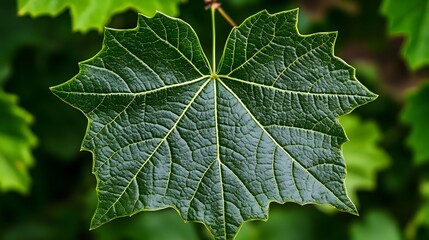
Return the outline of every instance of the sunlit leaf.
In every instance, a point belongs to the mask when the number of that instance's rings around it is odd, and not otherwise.
[[[15,190],[25,194],[28,190],[30,185],[30,178],[28,169],[33,163],[33,159],[31,149],[36,143],[36,139],[29,129],[29,123],[31,123],[32,119],[31,115],[18,106],[16,96],[7,94],[0,90],[0,191]]]
[[[396,35],[405,35],[405,42],[401,52],[412,69],[416,69],[425,65],[429,64],[429,8],[428,10],[429,0],[409,0],[405,1],[393,0],[384,0],[381,9],[382,13],[387,17],[389,30],[390,33]]]
[[[171,15],[178,15],[178,5],[184,0],[105,0],[101,1],[97,0],[18,0],[18,13],[21,15],[29,14],[35,17],[42,15],[50,15],[55,16],[61,13],[67,8],[69,8],[72,16],[73,24],[73,30],[86,32],[90,29],[96,29],[101,30],[102,28],[114,14],[124,11],[131,8],[147,15],[154,15],[156,11],[161,11]]]
[[[328,203],[343,211],[356,213],[355,207],[348,197],[344,185],[345,165],[339,148],[346,139],[342,128],[336,118],[349,112],[358,106],[374,100],[375,96],[355,79],[354,69],[332,54],[337,33],[321,33],[305,36],[300,35],[296,28],[297,9],[272,15],[264,11],[250,17],[231,31],[218,70],[211,69],[194,31],[183,21],[158,13],[152,18],[139,16],[139,27],[131,30],[106,29],[103,50],[93,58],[80,64],[80,73],[69,81],[52,89],[53,93],[85,114],[90,121],[82,148],[93,153],[99,203],[92,222],[92,229],[118,217],[131,215],[144,210],[153,210],[174,207],[185,221],[203,222],[216,239],[233,239],[243,222],[255,219],[267,219],[269,202]]]
[[[376,187],[377,179],[377,173],[381,170],[389,166],[390,162],[390,158],[387,154],[379,145],[382,135],[376,123],[371,121],[362,121],[357,116],[347,115],[340,118],[340,122],[344,128],[350,141],[345,143],[342,147],[347,166],[347,174],[346,181],[347,191],[352,200],[355,202],[357,201],[357,191],[364,190],[372,190]]]
[[[367,212],[360,221],[356,221],[351,225],[350,234],[352,240],[377,240],[381,239],[398,240],[402,239],[400,230],[398,225],[392,217],[388,214],[382,211],[378,210]]]

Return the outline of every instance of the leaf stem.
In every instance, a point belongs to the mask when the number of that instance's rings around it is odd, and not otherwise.
[[[235,28],[236,24],[228,14],[219,6],[218,8],[217,8],[219,12],[228,22],[233,28],[234,26]]]
[[[212,73],[213,75],[216,71],[216,37],[215,20],[215,15],[216,7],[213,5],[211,5],[212,24],[212,39],[213,43],[212,48]]]

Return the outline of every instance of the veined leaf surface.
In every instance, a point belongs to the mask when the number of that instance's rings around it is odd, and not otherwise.
[[[204,223],[216,239],[233,239],[243,222],[258,219],[267,219],[269,202],[328,203],[343,211],[356,213],[355,207],[348,197],[344,186],[345,166],[339,146],[347,139],[336,118],[371,100],[376,97],[355,79],[354,69],[332,54],[337,33],[322,33],[304,36],[297,32],[297,9],[272,15],[262,11],[250,17],[232,31],[227,41],[218,70],[211,69],[195,33],[189,25],[182,21],[159,13],[152,18],[140,16],[138,28],[130,30],[106,29],[103,49],[93,58],[80,64],[80,73],[71,80],[51,89],[57,96],[83,112],[90,121],[82,148],[93,152],[99,202],[92,223],[92,229],[117,217],[131,215],[141,211],[174,207],[184,220]]]

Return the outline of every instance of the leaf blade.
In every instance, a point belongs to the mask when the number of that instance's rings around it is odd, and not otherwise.
[[[257,219],[267,219],[269,202],[329,203],[344,211],[356,213],[356,209],[346,194],[344,186],[345,165],[339,148],[346,138],[336,117],[352,111],[355,107],[376,99],[354,76],[354,69],[332,54],[336,35],[331,33],[301,36],[296,29],[296,10],[271,15],[264,11],[250,17],[241,25],[233,30],[227,42],[219,69],[214,75],[192,28],[180,20],[157,14],[153,19],[140,16],[138,28],[130,30],[107,29],[103,48],[94,58],[80,64],[81,71],[74,79],[51,90],[65,101],[83,111],[89,120],[88,129],[82,148],[93,152],[99,204],[90,227],[94,228],[117,217],[132,215],[138,212],[172,207],[187,221],[203,222],[216,239],[233,239],[244,222]],[[312,78],[314,82],[287,82],[288,71],[311,54],[313,64],[302,70],[304,76],[294,76],[306,80],[305,71],[315,66],[329,75],[322,78]],[[249,31],[240,46],[231,42],[248,24],[257,29],[269,29],[260,24],[274,25],[278,22],[284,22],[279,25],[280,35]],[[307,38],[306,45],[321,44],[306,52],[301,48],[303,55],[284,64],[287,57],[284,47],[299,44]],[[279,71],[263,71],[248,73],[249,69],[259,69],[252,63],[256,59],[265,66],[277,65]],[[269,55],[263,51],[268,48],[276,59],[260,60]],[[294,41],[284,42],[285,35],[294,37]]]

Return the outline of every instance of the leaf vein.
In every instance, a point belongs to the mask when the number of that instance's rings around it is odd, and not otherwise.
[[[269,134],[261,124],[249,110],[246,106],[236,94],[224,83],[220,80],[218,81],[232,94],[243,107],[249,115],[255,122],[267,135],[273,142],[273,143],[277,146],[291,159],[310,176],[316,180],[318,182],[339,201],[344,204],[344,203],[331,189],[326,186],[315,176],[310,172],[296,159],[284,148]]]
[[[192,104],[199,95],[201,92],[203,90],[210,80],[210,79],[204,83],[196,93],[189,103],[185,108],[182,113],[178,118],[175,123],[170,130],[160,142],[148,157],[142,164],[141,166],[133,176],[124,189],[117,198],[112,204],[105,212],[105,213],[100,216],[100,218],[104,217],[110,210],[111,209],[117,204],[124,194],[129,187],[131,183],[137,176],[139,174],[146,164],[152,157],[157,151],[168,137],[173,131],[176,127],[187,111]]]
[[[170,46],[172,48],[176,50],[185,60],[189,62],[194,69],[202,76],[204,76],[204,74],[194,65],[192,61],[185,56],[180,50],[173,45],[167,40],[166,40],[161,37],[154,31],[150,25],[146,23],[146,24],[151,32],[159,39],[163,42]]]

